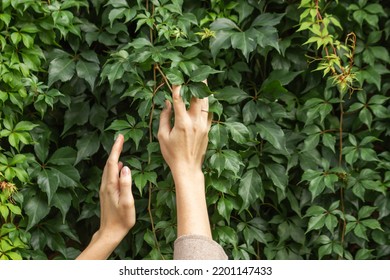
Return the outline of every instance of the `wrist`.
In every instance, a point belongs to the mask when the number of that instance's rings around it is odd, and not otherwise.
[[[109,231],[104,231],[106,230],[99,229],[93,236],[91,242],[92,243],[97,243],[106,245],[111,247],[116,247],[123,239],[125,235],[121,234],[114,233]]]

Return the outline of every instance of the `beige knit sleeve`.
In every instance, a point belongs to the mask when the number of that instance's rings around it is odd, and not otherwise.
[[[174,245],[174,259],[177,260],[227,260],[228,258],[223,249],[220,245],[213,240],[205,236],[197,235],[187,235],[179,237],[175,242]]]

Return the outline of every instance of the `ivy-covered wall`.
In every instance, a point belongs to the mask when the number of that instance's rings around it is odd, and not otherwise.
[[[231,259],[390,259],[390,79],[389,62],[390,10],[385,0],[265,0],[232,1],[226,0],[2,0],[0,6],[0,259],[73,259],[88,244],[99,223],[99,204],[98,191],[103,167],[116,133],[124,134],[126,142],[122,159],[132,170],[137,216],[136,225],[111,257],[120,259],[171,259],[176,232],[175,190],[171,175],[161,155],[157,137],[159,114],[173,84],[184,84],[184,98],[209,96],[214,117],[204,168],[210,217],[214,239],[222,245]],[[208,78],[208,87],[201,82]]]

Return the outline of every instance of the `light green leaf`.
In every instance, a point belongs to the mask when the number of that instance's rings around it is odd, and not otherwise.
[[[312,230],[317,230],[323,228],[325,223],[326,216],[325,214],[321,214],[323,215],[313,216],[309,219],[308,226],[308,228],[306,232],[306,233]]]

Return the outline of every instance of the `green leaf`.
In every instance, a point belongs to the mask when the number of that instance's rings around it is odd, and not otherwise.
[[[309,187],[309,191],[311,192],[312,196],[312,201],[323,192],[326,186],[325,185],[324,180],[324,176],[318,176],[311,181]]]
[[[216,232],[219,237],[219,240],[224,244],[231,244],[235,246],[237,245],[238,241],[237,235],[236,231],[232,228],[227,226],[216,227]]]
[[[212,94],[212,93],[209,88],[205,83],[201,82],[196,82],[198,83],[190,83],[188,86],[188,88],[191,93],[191,95],[197,98],[203,98],[207,97]]]
[[[266,121],[263,121],[256,123],[256,126],[259,130],[260,136],[271,144],[275,149],[279,150],[279,151],[287,154],[288,153],[286,147],[286,138],[284,133],[282,129],[278,125],[273,122]]]
[[[220,73],[223,71],[219,71],[214,69],[207,65],[202,65],[192,72],[190,74],[190,80],[194,82],[202,82],[206,80],[209,76],[211,74]]]
[[[371,125],[373,118],[371,113],[368,108],[364,108],[360,111],[359,115],[359,119],[365,124],[366,124],[370,131],[371,129]]]
[[[240,144],[244,144],[248,141],[249,135],[249,131],[247,127],[243,124],[239,122],[226,122],[225,125],[228,130],[230,133],[234,141]]]
[[[13,131],[19,131],[17,132],[25,131],[29,131],[38,126],[37,124],[34,124],[28,121],[22,121],[18,123],[17,124],[14,128]]]
[[[97,132],[91,132],[93,133],[88,133],[84,134],[81,138],[77,140],[76,144],[77,150],[77,157],[75,163],[76,164],[80,162],[82,160],[88,158],[93,155],[97,152],[100,146],[100,141]]]
[[[183,74],[178,70],[176,69],[167,69],[169,70],[165,70],[165,73],[167,78],[171,84],[176,85],[182,85],[184,82]]]
[[[61,147],[53,153],[48,162],[48,164],[55,165],[74,165],[76,158],[77,155],[75,150],[73,148],[69,147]]]
[[[216,152],[212,154],[209,161],[212,167],[218,171],[218,176],[220,176],[222,172],[225,168],[226,160],[225,156],[220,152]]]
[[[72,103],[69,109],[65,112],[64,127],[62,134],[63,135],[72,127],[77,124],[78,125],[83,125],[87,123],[89,118],[90,108],[89,103],[87,102],[81,102],[77,103]]]
[[[218,200],[217,207],[218,212],[228,223],[229,225],[230,221],[230,216],[233,209],[233,204],[230,200],[223,197]]]
[[[225,101],[229,103],[230,104],[235,104],[239,103],[244,100],[250,98],[250,96],[244,91],[238,88],[232,87],[231,85],[220,90],[215,96],[218,100]]]
[[[217,18],[210,26],[211,30],[231,30],[233,29],[240,30],[238,26],[231,20],[226,18]]]
[[[282,70],[273,70],[269,75],[265,81],[263,83],[262,87],[264,87],[269,83],[273,82],[274,81],[279,81],[282,86],[284,86],[290,84],[298,75],[302,73],[302,71],[295,72],[284,69]]]
[[[249,31],[241,32],[234,32],[231,37],[231,44],[233,48],[241,50],[247,61],[249,60],[249,54],[253,51],[254,51],[257,45],[257,43],[255,39],[255,31],[253,30],[247,30]]]
[[[79,60],[76,65],[76,71],[78,76],[86,80],[90,86],[93,91],[94,88],[96,79],[99,73],[100,69],[99,64],[94,63],[92,62],[88,62],[83,60]]]
[[[101,131],[103,131],[105,126],[105,122],[108,116],[108,114],[106,108],[98,104],[94,104],[91,109],[89,119],[90,124],[97,128]]]
[[[146,172],[133,172],[133,179],[136,186],[140,193],[141,195],[143,192],[143,190],[147,183],[150,182],[156,185],[157,174],[154,172],[150,172],[144,171]]]
[[[235,9],[239,15],[239,24],[242,22],[251,15],[254,9],[254,7],[253,6],[249,4],[244,1],[239,1],[237,7],[236,5]]]
[[[320,134],[318,133],[316,134],[310,135],[305,139],[304,143],[304,147],[302,151],[310,151],[316,148],[318,145],[320,138]]]
[[[50,86],[55,82],[59,80],[63,82],[69,81],[73,76],[75,72],[76,65],[73,59],[65,57],[59,57],[61,58],[56,58],[51,61],[49,67],[48,74],[49,72],[48,82],[48,86]]]
[[[359,219],[363,219],[368,217],[372,215],[372,214],[376,209],[376,207],[368,206],[364,206],[360,208],[358,213],[358,217]]]
[[[53,197],[57,191],[59,184],[59,180],[58,176],[54,173],[50,172],[50,170],[46,170],[44,169],[38,174],[38,178],[37,182],[40,189],[45,193],[46,193],[48,200],[48,204],[50,204],[52,200]]]
[[[286,174],[286,170],[282,165],[278,164],[267,164],[263,166],[266,172],[267,176],[267,177],[271,179],[275,185],[277,187],[284,192],[286,190],[288,183],[288,175]]]
[[[328,211],[326,209],[321,206],[317,205],[313,205],[309,207],[306,212],[305,217],[316,216],[323,214],[324,214]]]
[[[240,181],[240,184],[238,192],[243,201],[240,211],[241,212],[244,210],[248,209],[251,204],[258,199],[264,201],[265,191],[263,187],[262,179],[258,172],[254,169],[251,169],[245,172]]]
[[[51,167],[49,171],[53,172],[54,176],[58,176],[59,182],[59,186],[64,188],[71,187],[75,187],[77,186],[80,179],[80,175],[78,171],[75,167],[67,165],[62,165],[64,166],[59,166]]]
[[[239,173],[240,168],[243,164],[240,157],[238,153],[232,150],[223,150],[222,152],[225,158],[225,167],[226,169],[232,171],[237,177],[238,171]]]
[[[309,219],[308,226],[308,228],[306,232],[306,233],[312,230],[317,230],[323,228],[325,223],[326,216],[325,214],[321,214],[323,215],[313,216]]]
[[[376,229],[383,230],[381,227],[381,226],[378,220],[374,219],[365,219],[367,220],[363,220],[362,219],[361,224],[368,228],[372,229]]]
[[[281,14],[271,13],[264,13],[260,15],[253,21],[252,26],[274,26],[280,23],[281,19],[285,16],[285,13]]]
[[[322,134],[322,141],[324,145],[325,146],[329,148],[335,153],[336,137],[332,135],[329,133],[326,133]]]
[[[63,218],[62,221],[63,224],[65,224],[66,219],[66,215],[68,212],[70,208],[72,201],[72,195],[68,192],[56,192],[53,197],[52,204],[54,206],[60,210]]]
[[[367,238],[366,230],[367,230],[365,226],[359,223],[357,223],[355,229],[354,227],[354,232],[356,236],[366,240],[368,241],[368,236]]]
[[[29,217],[27,226],[26,231],[30,230],[33,226],[37,225],[41,220],[49,214],[50,210],[46,201],[43,197],[43,195],[36,195],[29,197],[29,198],[26,202],[23,208],[27,216]]]
[[[211,127],[209,134],[209,139],[212,144],[217,148],[221,148],[227,144],[228,136],[227,130],[225,126],[221,124],[217,123]]]
[[[217,56],[221,49],[228,49],[231,45],[231,37],[234,32],[232,31],[222,31],[224,30],[216,32],[216,33],[215,37],[211,38],[210,41],[210,49],[213,59],[215,60]]]

